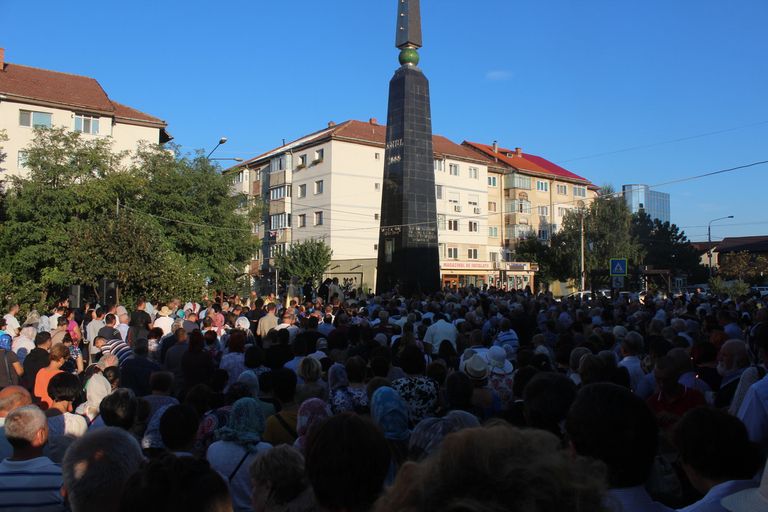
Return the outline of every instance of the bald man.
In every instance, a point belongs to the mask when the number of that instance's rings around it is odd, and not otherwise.
[[[30,393],[24,388],[20,386],[8,386],[0,391],[0,461],[11,456],[13,452],[13,448],[6,438],[4,426],[6,418],[11,411],[18,408],[32,404],[32,399]]]

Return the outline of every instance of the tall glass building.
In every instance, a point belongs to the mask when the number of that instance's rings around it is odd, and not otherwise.
[[[658,192],[650,189],[648,185],[638,184],[627,184],[622,186],[622,192],[626,203],[632,213],[637,213],[641,208],[652,218],[660,220],[662,222],[670,222],[670,196],[668,193]]]

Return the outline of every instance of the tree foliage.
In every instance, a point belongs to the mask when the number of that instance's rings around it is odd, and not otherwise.
[[[718,267],[718,275],[730,279],[736,279],[747,282],[755,283],[761,281],[768,273],[768,257],[761,255],[753,255],[746,251],[722,254],[718,256],[719,269]]]
[[[24,177],[14,178],[4,198],[0,228],[0,290],[5,298],[12,293],[17,301],[32,301],[29,290],[43,303],[50,294],[60,294],[71,284],[95,285],[102,277],[116,280],[124,296],[146,295],[167,298],[171,295],[198,296],[207,283],[224,289],[237,278],[233,268],[242,268],[251,256],[253,248],[247,217],[237,214],[238,199],[230,196],[228,181],[203,157],[189,158],[156,145],[144,145],[133,154],[113,152],[110,138],[87,138],[78,133],[56,128],[36,130],[36,137],[27,148],[27,172]]]
[[[298,278],[299,282],[303,282],[310,279],[314,282],[318,282],[329,266],[332,256],[332,251],[328,245],[322,240],[314,240],[311,239],[291,244],[288,249],[284,254],[279,254],[276,259],[276,265],[281,275]]]
[[[695,281],[704,278],[705,273],[704,269],[700,264],[699,254],[693,247],[685,234],[677,225],[651,218],[645,212],[640,212],[632,216],[632,233],[642,246],[644,251],[643,264],[659,269],[669,269],[674,275],[685,274]]]

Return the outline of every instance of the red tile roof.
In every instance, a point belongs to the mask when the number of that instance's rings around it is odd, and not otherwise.
[[[0,93],[24,101],[49,103],[92,112],[113,115],[129,120],[151,123],[166,126],[165,121],[113,101],[108,96],[97,80],[89,77],[41,69],[22,65],[6,63],[0,70]]]
[[[479,143],[465,141],[463,146],[472,148],[493,159],[497,159],[502,163],[514,168],[539,174],[554,176],[563,179],[581,182],[591,186],[590,181],[574,173],[563,168],[558,165],[539,156],[526,153],[522,153],[518,156],[514,150],[507,149],[499,147],[497,152],[495,152],[493,146]]]
[[[386,125],[381,125],[376,123],[353,120],[349,120],[328,128],[323,129],[316,132],[317,136],[313,138],[311,133],[294,141],[264,153],[232,167],[238,168],[261,159],[268,155],[274,154],[284,147],[296,147],[309,146],[320,142],[326,139],[342,140],[372,144],[383,146],[386,142]],[[491,164],[492,161],[480,154],[464,146],[455,143],[440,135],[433,135],[433,152],[441,155]]]

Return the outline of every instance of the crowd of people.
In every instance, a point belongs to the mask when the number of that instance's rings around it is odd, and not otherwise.
[[[768,449],[768,298],[747,295],[734,300],[695,293],[671,297],[563,299],[526,290],[454,289],[427,296],[350,296],[333,280],[316,289],[294,286],[287,297],[233,296],[197,301],[139,299],[131,308],[112,304],[74,308],[64,299],[47,312],[29,311],[22,317],[14,304],[0,323],[0,510],[149,511],[526,511],[632,512],[679,510],[697,512],[768,510],[768,472],[763,471]]]

